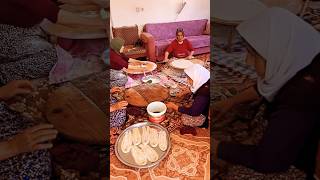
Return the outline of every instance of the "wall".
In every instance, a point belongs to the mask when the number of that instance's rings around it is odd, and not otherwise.
[[[186,20],[201,19],[210,19],[210,0],[111,0],[110,2],[111,20],[110,25],[115,27],[126,26],[131,26],[137,24],[141,32],[141,30],[144,24],[148,23],[169,22]],[[186,5],[178,17],[178,12],[182,5],[184,1],[186,2]],[[144,11],[136,12],[136,8],[143,8]]]

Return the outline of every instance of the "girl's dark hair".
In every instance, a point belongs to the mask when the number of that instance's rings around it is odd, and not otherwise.
[[[176,33],[177,36],[180,31],[183,35],[184,37],[184,32],[183,28],[177,28]]]

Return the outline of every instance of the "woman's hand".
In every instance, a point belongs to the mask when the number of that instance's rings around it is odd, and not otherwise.
[[[27,152],[31,152],[36,150],[47,149],[52,147],[53,145],[50,141],[56,138],[58,131],[54,129],[53,130],[53,125],[49,124],[42,124],[26,129],[21,133],[14,136],[9,142],[10,145],[15,153],[15,154],[19,154]]]
[[[224,115],[234,107],[235,103],[233,99],[231,98],[224,100],[218,102],[213,105],[213,119],[217,120],[221,119]]]
[[[110,91],[111,94],[116,93],[123,91],[123,88],[121,87],[112,87]]]
[[[117,110],[124,109],[128,106],[128,102],[126,101],[122,101],[118,102],[110,106],[110,112],[116,111]]]
[[[167,102],[166,104],[167,108],[172,109],[176,111],[178,111],[179,106],[172,102]]]
[[[5,85],[1,87],[0,88],[0,99],[5,100],[7,100],[17,95],[23,95],[31,93],[31,92],[33,89],[31,82],[26,80],[14,80],[16,81],[12,81]]]

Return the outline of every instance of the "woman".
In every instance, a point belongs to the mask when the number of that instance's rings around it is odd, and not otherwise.
[[[118,102],[116,98],[112,96],[115,93],[119,93],[125,89],[123,88],[127,80],[126,76],[120,71],[118,71],[111,69],[110,72],[110,88],[111,86],[110,93],[110,128],[116,127],[120,127],[125,123],[126,119],[126,112],[125,108],[127,107],[128,103],[127,101],[120,101]]]
[[[111,40],[110,45],[111,50],[110,51],[110,60],[111,68],[116,70],[120,70],[124,68],[128,68],[128,64],[129,58],[124,55],[123,53],[124,45],[125,41],[121,38],[117,37]]]
[[[46,37],[48,36],[42,30],[39,25],[44,18],[48,19],[54,23],[73,25],[83,25],[99,27],[106,27],[106,23],[99,18],[90,18],[82,17],[77,14],[62,10],[51,0],[32,0],[28,1],[20,0],[4,0],[0,2],[0,74],[0,82],[4,84],[16,79],[32,79],[36,78],[47,77],[50,71],[57,59],[57,54],[53,45],[49,43]]]
[[[184,31],[182,28],[178,28],[176,31],[176,39],[172,41],[170,45],[167,48],[165,52],[165,56],[164,61],[167,61],[170,53],[172,53],[173,56],[177,58],[184,58],[191,59],[194,53],[194,50],[191,44],[188,40],[184,38]]]
[[[210,72],[202,66],[198,64],[194,64],[196,65],[191,66],[184,70],[188,77],[188,82],[192,85],[190,89],[191,91],[194,95],[194,100],[191,106],[192,107],[187,107],[179,106],[172,102],[170,102],[166,103],[167,108],[169,108],[179,112],[194,117],[192,118],[188,118],[185,116],[183,117],[186,117],[185,121],[182,119],[185,125],[192,126],[208,127],[208,120],[207,120],[210,101],[210,91],[209,86]],[[199,115],[204,115],[205,117],[203,118]],[[189,122],[193,120],[198,122]],[[202,119],[202,120],[199,121],[199,119]]]
[[[272,8],[254,18],[243,23],[237,28],[240,34],[248,44],[248,49],[247,62],[253,63],[258,76],[257,86],[252,87],[229,99],[217,103],[213,106],[216,113],[214,117],[219,119],[233,107],[238,104],[252,101],[263,98],[267,101],[269,106],[268,115],[268,126],[263,136],[258,145],[247,145],[229,142],[224,142],[214,141],[214,156],[232,163],[245,166],[259,172],[265,173],[282,172],[288,170],[292,164],[305,171],[311,177],[313,173],[315,164],[315,156],[319,139],[319,112],[320,99],[319,95],[320,85],[320,77],[319,73],[320,63],[320,34],[308,24],[293,14],[281,8]]]
[[[51,124],[45,124],[35,125],[33,121],[18,113],[13,111],[7,106],[5,102],[15,96],[28,94],[32,91],[32,87],[29,81],[19,80],[21,81],[13,81],[4,86],[0,87],[0,169],[1,179],[50,179],[51,171],[51,164],[49,152],[44,149],[52,148],[52,144],[50,141],[56,138],[57,132]]]

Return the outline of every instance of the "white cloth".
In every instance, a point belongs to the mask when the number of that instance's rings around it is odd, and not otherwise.
[[[204,84],[210,79],[210,73],[207,69],[202,66],[198,64],[194,64],[194,65],[187,67],[189,68],[184,69],[184,72],[193,80],[193,84],[190,90],[194,93]]]
[[[320,51],[320,34],[310,25],[295,15],[284,9],[276,7],[274,7],[239,25],[237,29],[242,37],[266,60],[266,70],[264,79],[258,78],[258,90],[268,101],[272,101],[279,90],[289,80],[299,71],[311,63],[313,59]]]

